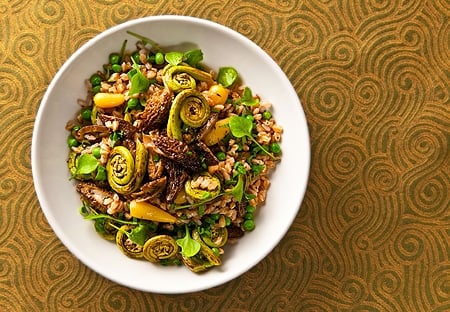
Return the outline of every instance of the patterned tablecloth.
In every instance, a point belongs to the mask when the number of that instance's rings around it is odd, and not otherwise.
[[[216,0],[212,1],[116,0],[16,1],[0,1],[0,306],[2,311],[450,311],[450,305],[450,31],[450,2],[446,0],[388,0],[384,1],[314,0]],[[175,14],[202,17],[230,27],[251,39],[268,52],[287,74],[301,99],[309,124],[312,148],[311,176],[301,210],[287,235],[269,256],[245,274],[226,284],[203,292],[180,295],[167,295],[144,293],[122,287],[96,274],[76,259],[59,241],[47,223],[34,192],[31,171],[30,146],[35,117],[42,97],[53,76],[66,59],[86,41],[107,28],[134,18],[162,14]]]

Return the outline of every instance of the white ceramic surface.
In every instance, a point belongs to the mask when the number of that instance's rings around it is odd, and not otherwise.
[[[247,271],[268,255],[284,236],[295,218],[302,202],[309,174],[310,158],[309,135],[304,113],[295,90],[283,72],[265,52],[250,40],[236,32],[213,22],[190,17],[174,16],[153,16],[130,21],[114,27],[100,34],[85,44],[71,56],[54,77],[44,96],[37,115],[32,140],[32,170],[36,193],[43,211],[53,230],[66,247],[83,263],[106,278],[128,287],[144,291],[167,294],[200,291],[228,282]],[[80,200],[69,178],[66,162],[68,152],[66,140],[68,134],[65,130],[66,122],[73,117],[78,108],[77,99],[86,97],[84,80],[105,63],[109,53],[119,51],[123,40],[128,39],[129,48],[136,42],[135,38],[126,34],[127,29],[154,39],[164,48],[171,47],[198,46],[204,53],[204,63],[216,70],[221,66],[234,66],[246,84],[264,100],[272,102],[274,117],[284,129],[282,142],[283,156],[272,177],[272,182],[265,205],[261,207],[256,217],[256,230],[245,235],[237,244],[227,248],[223,261],[223,265],[204,274],[194,274],[185,267],[166,267],[154,265],[149,262],[129,259],[121,253],[115,245],[104,240],[94,232],[92,223],[84,220],[79,214]]]

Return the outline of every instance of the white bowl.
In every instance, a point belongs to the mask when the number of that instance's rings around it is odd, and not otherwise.
[[[284,236],[294,220],[302,202],[309,174],[310,156],[309,135],[304,113],[295,90],[283,72],[267,54],[249,39],[230,29],[210,21],[185,16],[153,16],[130,21],[111,28],[98,35],[75,52],[60,69],[47,89],[37,114],[32,141],[32,170],[35,188],[42,209],[50,225],[63,244],[83,263],[106,278],[128,287],[149,292],[173,294],[204,290],[227,282],[246,272],[268,255]],[[223,261],[223,265],[202,274],[194,274],[185,267],[165,267],[152,264],[146,261],[134,260],[124,256],[114,244],[104,240],[94,231],[92,222],[84,220],[78,211],[81,204],[79,196],[69,178],[66,162],[68,151],[66,140],[68,134],[65,130],[66,122],[73,118],[78,109],[77,100],[85,98],[86,91],[84,80],[105,63],[109,53],[119,51],[124,39],[128,39],[129,47],[137,40],[126,33],[127,29],[151,38],[164,47],[189,45],[193,44],[201,48],[204,54],[204,63],[216,70],[222,66],[232,66],[237,69],[245,84],[250,86],[252,91],[273,104],[273,114],[277,121],[284,129],[281,146],[283,151],[282,159],[271,178],[271,184],[265,205],[260,208],[256,217],[256,229],[248,233],[234,245],[229,247]]]

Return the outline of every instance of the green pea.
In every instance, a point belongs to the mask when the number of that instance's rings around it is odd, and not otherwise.
[[[67,139],[67,143],[69,147],[69,148],[76,147],[80,144],[73,135],[69,135]]]
[[[157,52],[155,55],[155,63],[159,65],[162,65],[163,64],[165,60],[164,59],[164,54],[161,52]]]
[[[133,53],[131,57],[132,57],[134,61],[138,64],[141,64],[140,55],[141,54],[137,51]]]
[[[254,117],[255,116],[251,115],[248,114],[244,116],[246,119],[252,122],[254,121]]]
[[[111,68],[113,72],[118,73],[120,73],[122,70],[122,66],[118,64],[113,64]]]
[[[272,114],[268,111],[264,111],[262,114],[262,118],[266,120],[269,120],[272,116]]]
[[[115,64],[120,64],[121,58],[119,54],[117,53],[111,53],[109,56],[109,63],[114,65]]]
[[[102,81],[102,78],[97,74],[93,74],[90,78],[90,82],[93,87],[96,86],[100,85]]]
[[[135,98],[130,98],[127,102],[127,108],[131,110],[132,109],[136,109],[140,104],[139,99]]]
[[[95,94],[100,92],[101,90],[101,85],[96,85],[98,86],[93,86],[92,88],[92,92]]]
[[[92,149],[92,154],[95,158],[99,159],[101,156],[101,148],[98,146]]]
[[[155,63],[155,56],[154,54],[150,54],[149,56],[148,54],[147,61],[150,63]]]
[[[279,144],[275,142],[270,145],[270,151],[275,154],[277,154],[281,153],[281,148]]]
[[[252,213],[247,212],[244,217],[245,220],[254,220],[254,214]]]
[[[81,116],[83,120],[89,121],[91,120],[91,116],[92,110],[89,108],[83,108],[81,112]]]
[[[220,256],[220,252],[218,248],[216,247],[212,247],[211,249],[214,254],[218,256]]]
[[[220,152],[216,153],[216,156],[219,161],[224,161],[226,158],[226,153],[224,152]]]
[[[243,224],[243,227],[244,231],[251,231],[255,229],[255,224],[254,220],[245,220]]]
[[[247,206],[246,207],[246,212],[249,213],[254,213],[256,209],[255,206],[249,205]]]
[[[219,220],[220,216],[220,214],[216,213],[215,214],[211,214],[211,219],[215,221]]]

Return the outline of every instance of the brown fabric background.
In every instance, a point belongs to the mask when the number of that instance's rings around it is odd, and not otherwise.
[[[1,1],[0,8],[0,311],[400,311],[450,311],[450,156],[450,2],[446,0],[373,0],[361,1],[339,0],[221,0],[207,1],[121,0]],[[31,174],[30,147],[35,115],[47,86],[58,69],[73,52],[94,35],[112,26],[137,17],[162,14],[190,15],[209,19],[230,27],[253,40],[269,53],[287,74],[297,91],[307,116],[311,134],[312,156],[311,177],[302,207],[292,227],[279,245],[268,257],[244,275],[224,285],[202,292],[183,295],[164,295],[144,293],[122,287],[101,277],[80,263],[57,239],[44,217],[34,192]]]

